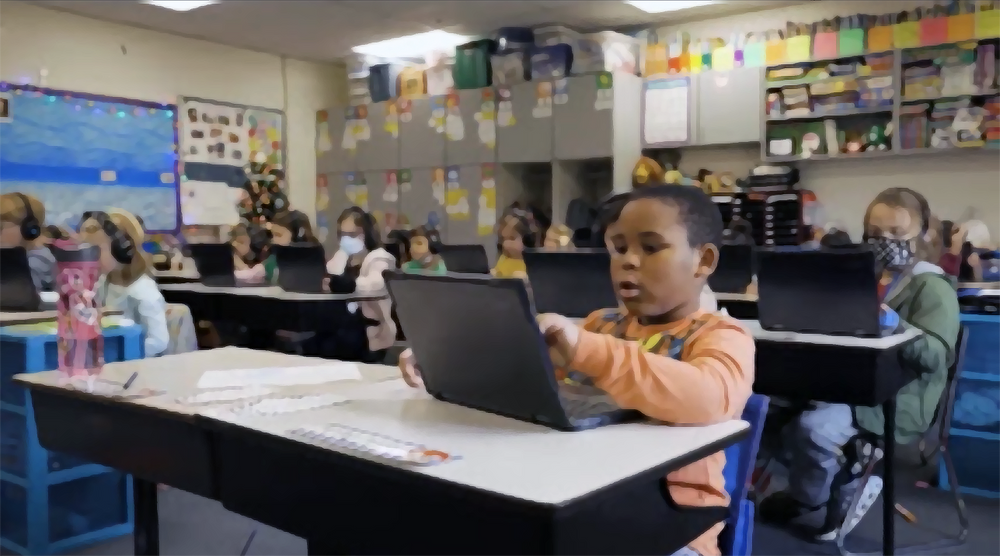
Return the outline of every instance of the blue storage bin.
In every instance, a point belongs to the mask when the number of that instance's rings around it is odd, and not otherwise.
[[[1000,376],[1000,315],[976,315],[962,314],[961,323],[968,327],[969,337],[962,372]]]
[[[1000,498],[1000,435],[989,433],[952,429],[949,438],[949,448],[955,469],[958,485],[963,493],[993,498]],[[952,478],[948,476],[946,468],[939,460],[939,488],[948,490]]]
[[[525,82],[531,80],[530,63],[530,57],[528,53],[524,51],[513,51],[505,54],[498,54],[491,57],[492,74],[493,74],[492,82],[494,86],[510,86],[514,84]]]
[[[104,530],[130,523],[132,518],[130,508],[132,497],[130,477],[117,471],[111,470],[96,475],[49,486],[49,543],[56,543],[96,531]]]
[[[0,471],[21,478],[26,477],[28,461],[27,449],[28,445],[28,432],[26,420],[24,415],[7,409],[0,409],[0,438],[2,442],[0,446]]]
[[[571,72],[573,60],[573,52],[571,46],[567,44],[556,44],[556,45],[536,47],[531,51],[531,76],[533,80],[544,79],[556,79],[568,76]]]
[[[995,380],[960,377],[957,383],[954,411],[952,419],[952,428],[966,430],[1000,434],[1000,381]]]
[[[387,101],[395,97],[397,80],[403,67],[397,64],[384,63],[370,66],[368,80],[370,94],[372,102],[382,102]]]
[[[534,46],[534,33],[531,28],[523,27],[503,27],[497,30],[496,35],[497,54],[501,55],[513,52],[525,51]]]

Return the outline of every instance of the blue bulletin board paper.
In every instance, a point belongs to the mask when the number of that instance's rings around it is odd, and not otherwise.
[[[126,99],[0,83],[0,94],[7,102],[7,115],[0,120],[0,187],[4,192],[17,191],[38,197],[46,206],[46,223],[76,228],[83,212],[116,208],[127,210],[142,218],[149,233],[175,233],[180,225],[176,106]]]

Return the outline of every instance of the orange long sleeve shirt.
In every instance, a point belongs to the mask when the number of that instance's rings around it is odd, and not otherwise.
[[[736,321],[728,316],[700,311],[680,321],[663,325],[642,326],[637,318],[615,309],[596,311],[584,320],[576,353],[569,368],[591,377],[595,385],[608,393],[621,407],[636,410],[651,418],[673,425],[707,425],[740,417],[752,390],[755,350],[752,336]],[[681,506],[727,506],[729,502],[723,472],[725,457],[722,451],[668,474],[666,479],[672,498]],[[719,556],[718,538],[724,524],[719,523],[688,545],[703,556]]]

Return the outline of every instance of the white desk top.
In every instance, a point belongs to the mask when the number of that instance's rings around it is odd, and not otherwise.
[[[747,294],[715,292],[713,293],[717,301],[733,301],[758,302],[758,296],[753,294]]]
[[[434,400],[424,391],[405,387],[395,368],[381,365],[359,365],[364,380],[335,382],[309,388],[309,393],[335,393],[351,400],[344,405],[269,417],[225,418],[230,422],[264,433],[299,440],[286,434],[287,430],[310,425],[342,424],[368,430],[458,455],[461,459],[430,467],[415,467],[377,460],[379,464],[406,467],[427,476],[537,503],[555,505],[565,503],[680,457],[705,446],[744,431],[748,426],[744,421],[733,421],[706,427],[674,427],[641,423],[611,426],[583,432],[566,433]],[[204,370],[321,364],[324,360],[237,348],[221,349],[107,365],[103,377],[123,382],[136,370],[140,372],[130,391],[146,387],[168,390],[164,396],[122,403],[137,403],[183,414],[209,413],[202,408],[179,405],[176,398],[193,393],[199,376]],[[55,386],[59,377],[55,371],[17,376],[28,382]]]
[[[791,343],[802,343],[822,345],[833,345],[847,347],[858,347],[876,349],[888,349],[904,343],[922,334],[920,330],[911,328],[902,333],[880,338],[867,338],[847,336],[801,333],[763,330],[758,320],[739,320],[751,332],[755,340]]]
[[[198,283],[184,283],[180,284],[159,284],[160,291],[186,291],[196,293],[209,293],[256,297],[262,297],[293,301],[338,300],[354,301],[370,299],[382,299],[389,295],[385,292],[366,294],[331,294],[295,293],[286,291],[277,286],[214,287]]]
[[[154,278],[190,279],[194,280],[200,277],[199,273],[195,269],[191,268],[192,269],[162,271],[154,270],[152,273]]]

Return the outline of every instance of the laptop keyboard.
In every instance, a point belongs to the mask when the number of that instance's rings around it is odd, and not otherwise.
[[[607,393],[597,387],[590,385],[574,384],[562,382],[559,387],[559,393],[562,406],[567,416],[571,422],[587,421],[606,418],[617,412],[622,410]]]

